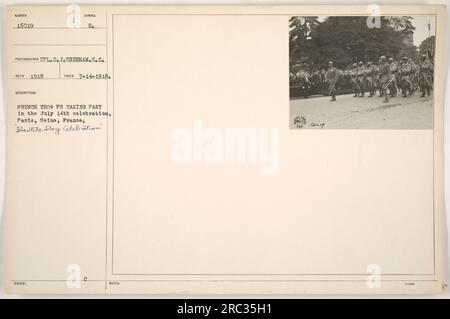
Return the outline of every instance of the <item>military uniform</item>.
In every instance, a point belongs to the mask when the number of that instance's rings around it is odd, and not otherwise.
[[[370,61],[365,69],[365,78],[366,88],[368,89],[369,93],[369,97],[371,97],[373,96],[375,92],[376,83],[376,72],[377,74],[376,66],[372,64],[371,65]]]
[[[395,97],[397,93],[398,89],[397,83],[398,79],[398,66],[396,62],[391,59],[390,60],[390,65],[389,63],[391,73],[391,77],[392,81],[389,88],[390,94],[393,97]]]
[[[352,86],[354,93],[354,97],[358,97],[359,93],[359,85],[357,79],[357,75],[358,67],[355,63],[350,71],[351,80]]]
[[[418,81],[419,69],[417,65],[410,59],[409,58],[409,62],[411,66],[411,81],[413,85],[413,92],[417,89],[419,85]]]
[[[405,97],[407,96],[407,92],[408,92],[410,96],[413,92],[413,84],[411,80],[412,67],[407,60],[404,59],[403,62],[400,67],[401,80],[402,90],[402,96]]]
[[[365,68],[361,61],[360,63],[357,70],[357,81],[359,89],[360,97],[363,97],[365,92],[364,80],[365,76]]]
[[[386,61],[384,57],[381,57],[380,59],[379,72],[380,90],[382,94],[383,96],[384,94],[384,101],[382,102],[387,102],[389,101],[387,91],[387,86],[389,85],[392,78],[391,75],[390,66]]]
[[[329,63],[329,67],[325,75],[326,81],[328,84],[328,90],[329,94],[331,97],[331,101],[336,101],[335,94],[336,89],[335,86],[339,75],[337,69],[335,68],[334,67],[332,63]]]
[[[430,91],[432,87],[433,63],[428,58],[424,57],[423,56],[422,60],[419,65],[420,71],[420,79],[419,83],[420,83],[421,96],[424,97],[426,92],[428,96],[430,95]]]

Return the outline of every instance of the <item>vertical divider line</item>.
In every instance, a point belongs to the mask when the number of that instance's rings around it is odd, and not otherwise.
[[[112,178],[112,192],[111,215],[111,257],[111,275],[114,275],[114,267],[113,269],[114,261],[114,204],[115,200],[114,199],[114,184],[115,180],[114,171],[115,152],[114,148],[115,120],[114,107],[115,109],[115,91],[114,93],[115,85],[115,72],[114,53],[115,49],[114,38],[114,12],[111,19],[111,31],[112,41],[111,39],[112,47],[112,113],[113,111],[112,120]]]
[[[109,192],[109,115],[109,59],[108,57],[109,53],[109,49],[108,42],[109,44],[108,31],[108,11],[106,10],[105,24],[106,42],[106,76],[107,74],[106,81],[106,106],[107,110],[106,131],[106,192],[105,197],[106,195],[105,216],[106,214],[105,229],[105,280],[104,284],[105,292],[107,291],[107,284],[108,266],[107,268],[108,260],[108,212],[109,202],[108,204],[109,198],[108,194]]]

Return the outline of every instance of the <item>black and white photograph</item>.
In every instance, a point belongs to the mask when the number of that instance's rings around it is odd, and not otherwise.
[[[290,129],[433,129],[433,93],[435,42],[435,16],[427,15],[414,15],[412,16],[294,16],[289,19],[289,73],[290,95]]]

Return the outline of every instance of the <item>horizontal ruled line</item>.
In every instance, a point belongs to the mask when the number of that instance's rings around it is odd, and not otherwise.
[[[29,43],[15,43],[14,46],[106,46],[106,44],[59,44],[53,43],[47,44]]]
[[[23,28],[13,27],[13,29],[18,30],[24,30],[43,29],[47,29],[66,30],[77,30],[82,29],[80,30],[93,29],[105,29],[105,27],[81,27],[77,28],[61,27],[39,27],[27,28]]]
[[[54,64],[60,62],[58,61],[12,61],[12,63],[17,63],[32,64],[36,63],[47,64]],[[105,63],[108,61],[97,62],[93,62],[75,61],[59,61],[62,63],[85,63],[96,64]]]
[[[11,78],[14,80],[84,80],[88,81],[89,80],[109,80],[106,78],[69,78],[65,78],[61,77],[63,78]]]
[[[282,280],[272,279],[261,279],[263,280],[255,279],[227,279],[223,280],[219,279],[136,279],[132,280],[128,279],[109,279],[106,281],[123,282],[366,282],[368,279],[286,279]],[[380,281],[389,282],[439,282],[435,279],[412,279],[408,280],[396,279],[380,279]],[[39,280],[11,280],[11,282],[67,282],[67,279],[50,279],[48,280],[44,279]],[[102,282],[105,280],[91,280],[80,280],[80,282]]]

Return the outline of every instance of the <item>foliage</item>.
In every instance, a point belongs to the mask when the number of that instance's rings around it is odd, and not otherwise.
[[[423,40],[419,46],[419,51],[421,56],[423,54],[428,55],[429,58],[433,58],[434,57],[435,37],[436,36],[431,36]]]
[[[326,68],[327,61],[332,60],[338,68],[344,68],[352,63],[361,61],[365,62],[378,60],[381,55],[398,58],[403,54],[416,54],[417,49],[412,42],[412,35],[415,29],[411,22],[412,18],[408,16],[394,17],[381,17],[381,28],[368,28],[367,23],[367,17],[361,16],[348,17],[329,17],[325,18],[313,17],[291,17],[290,22],[290,34],[289,38],[291,66],[306,67],[312,70]]]

